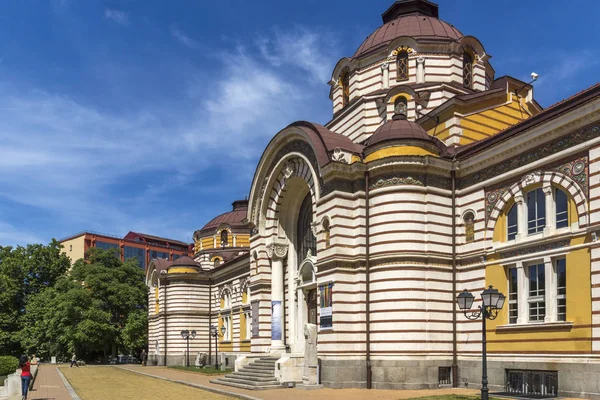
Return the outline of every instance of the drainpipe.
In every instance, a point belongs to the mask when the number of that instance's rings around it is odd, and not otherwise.
[[[165,359],[164,361],[164,365],[167,366],[167,296],[168,278],[169,277],[165,276],[164,293],[164,318],[163,322],[164,344],[164,355]]]
[[[366,308],[365,312],[366,322],[366,359],[367,389],[372,389],[372,374],[370,352],[370,228],[369,183],[369,172],[365,171],[365,213],[366,235],[365,243],[366,247],[365,261],[366,273]]]
[[[209,300],[209,308],[208,325],[209,333],[208,337],[209,345],[209,355],[210,357],[208,365],[212,365],[212,340],[210,327],[212,324],[212,278],[209,271],[209,292],[208,296]]]
[[[454,301],[454,297],[456,294],[456,278],[457,274],[456,255],[456,217],[455,213],[456,209],[456,175],[455,166],[453,162],[451,173],[452,197],[452,204],[451,208],[452,216],[452,291],[453,295],[452,302],[453,318],[452,322],[453,332],[453,353],[452,376],[453,387],[458,387],[458,375],[457,352],[457,330],[456,301]]]

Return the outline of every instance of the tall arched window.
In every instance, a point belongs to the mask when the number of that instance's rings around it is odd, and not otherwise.
[[[349,70],[345,69],[342,73],[340,77],[340,82],[342,90],[342,103],[344,107],[349,104],[350,94],[350,84],[349,80],[350,76]]]
[[[545,196],[543,190],[540,188],[531,191],[527,193],[528,229],[528,234],[534,234],[542,231],[546,225],[546,217]]]
[[[407,80],[409,76],[408,56],[408,52],[403,50],[398,53],[396,63],[397,61],[397,81]]]
[[[568,226],[568,198],[566,194],[561,190],[555,187],[555,193],[556,215],[556,228],[562,228]]]
[[[463,82],[464,86],[470,88],[472,87],[473,73],[473,57],[467,52],[466,51],[463,55]]]
[[[518,232],[518,208],[516,204],[513,204],[508,213],[507,218],[507,240],[514,240]]]
[[[297,258],[299,262],[305,259],[309,250],[313,256],[316,255],[316,239],[313,234],[311,229],[311,225],[313,221],[312,202],[310,192],[305,198],[301,206],[297,226],[297,241],[296,245],[297,253]]]
[[[474,241],[474,214],[471,212],[467,212],[464,216],[465,231],[466,243],[470,243]]]
[[[407,101],[406,97],[402,96],[400,96],[395,99],[394,104],[394,114],[396,115],[400,115],[406,117],[407,113]]]
[[[221,232],[221,246],[224,247],[228,245],[228,231],[225,229],[224,228]]]

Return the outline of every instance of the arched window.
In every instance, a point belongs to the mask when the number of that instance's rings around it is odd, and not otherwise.
[[[528,234],[534,234],[542,231],[546,225],[546,217],[545,196],[543,190],[540,188],[531,191],[527,193],[528,229]]]
[[[464,216],[465,231],[466,243],[470,243],[474,241],[474,214],[471,212],[467,212]]]
[[[340,83],[342,90],[342,102],[344,108],[349,103],[350,95],[350,80],[349,82],[350,75],[349,70],[345,69],[342,73],[340,77]]]
[[[328,218],[325,218],[323,222],[323,227],[325,244],[325,248],[329,248],[330,244],[330,223]]]
[[[297,241],[296,245],[298,261],[300,262],[306,258],[309,250],[313,256],[316,255],[316,239],[313,234],[311,229],[311,225],[313,221],[312,202],[310,192],[305,198],[301,206],[297,226]]]
[[[464,86],[470,88],[472,87],[473,73],[473,59],[471,55],[467,52],[466,51],[463,55],[463,82]]]
[[[221,263],[221,260],[217,257],[218,258],[214,258],[213,263],[214,268],[219,267]]]
[[[400,96],[395,99],[394,104],[394,115],[400,115],[406,117],[407,113],[407,101],[406,97],[402,96]]]
[[[507,218],[507,240],[514,240],[518,232],[518,208],[516,204],[513,204],[508,213]]]
[[[568,198],[566,194],[561,190],[555,187],[555,193],[556,215],[556,228],[562,228],[568,226]]]
[[[409,76],[408,55],[407,51],[403,50],[398,53],[396,62],[397,64],[397,81],[407,80]]]
[[[228,245],[228,231],[225,229],[224,228],[221,232],[221,246],[224,247]]]
[[[231,308],[231,295],[230,293],[227,289],[223,291],[221,301],[221,308],[223,309],[227,309]]]

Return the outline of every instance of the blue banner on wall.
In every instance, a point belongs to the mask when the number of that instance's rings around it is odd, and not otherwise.
[[[281,323],[282,319],[281,301],[272,301],[272,319],[271,323],[272,333],[272,340],[282,340]]]

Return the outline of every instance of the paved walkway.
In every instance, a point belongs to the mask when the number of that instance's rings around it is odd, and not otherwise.
[[[240,398],[260,400],[314,400],[318,399],[363,400],[367,399],[378,400],[395,400],[435,395],[452,394],[462,394],[477,395],[480,391],[472,389],[452,389],[420,390],[399,390],[335,389],[306,390],[294,389],[279,389],[263,391],[254,391],[213,384],[208,381],[216,377],[192,372],[170,369],[163,367],[145,367],[134,365],[127,365],[120,368],[156,377],[211,390],[226,391],[233,395],[241,395]]]
[[[40,364],[38,372],[33,389],[29,391],[28,399],[44,399],[67,400],[73,400],[59,374],[57,369],[59,365],[53,364]]]

